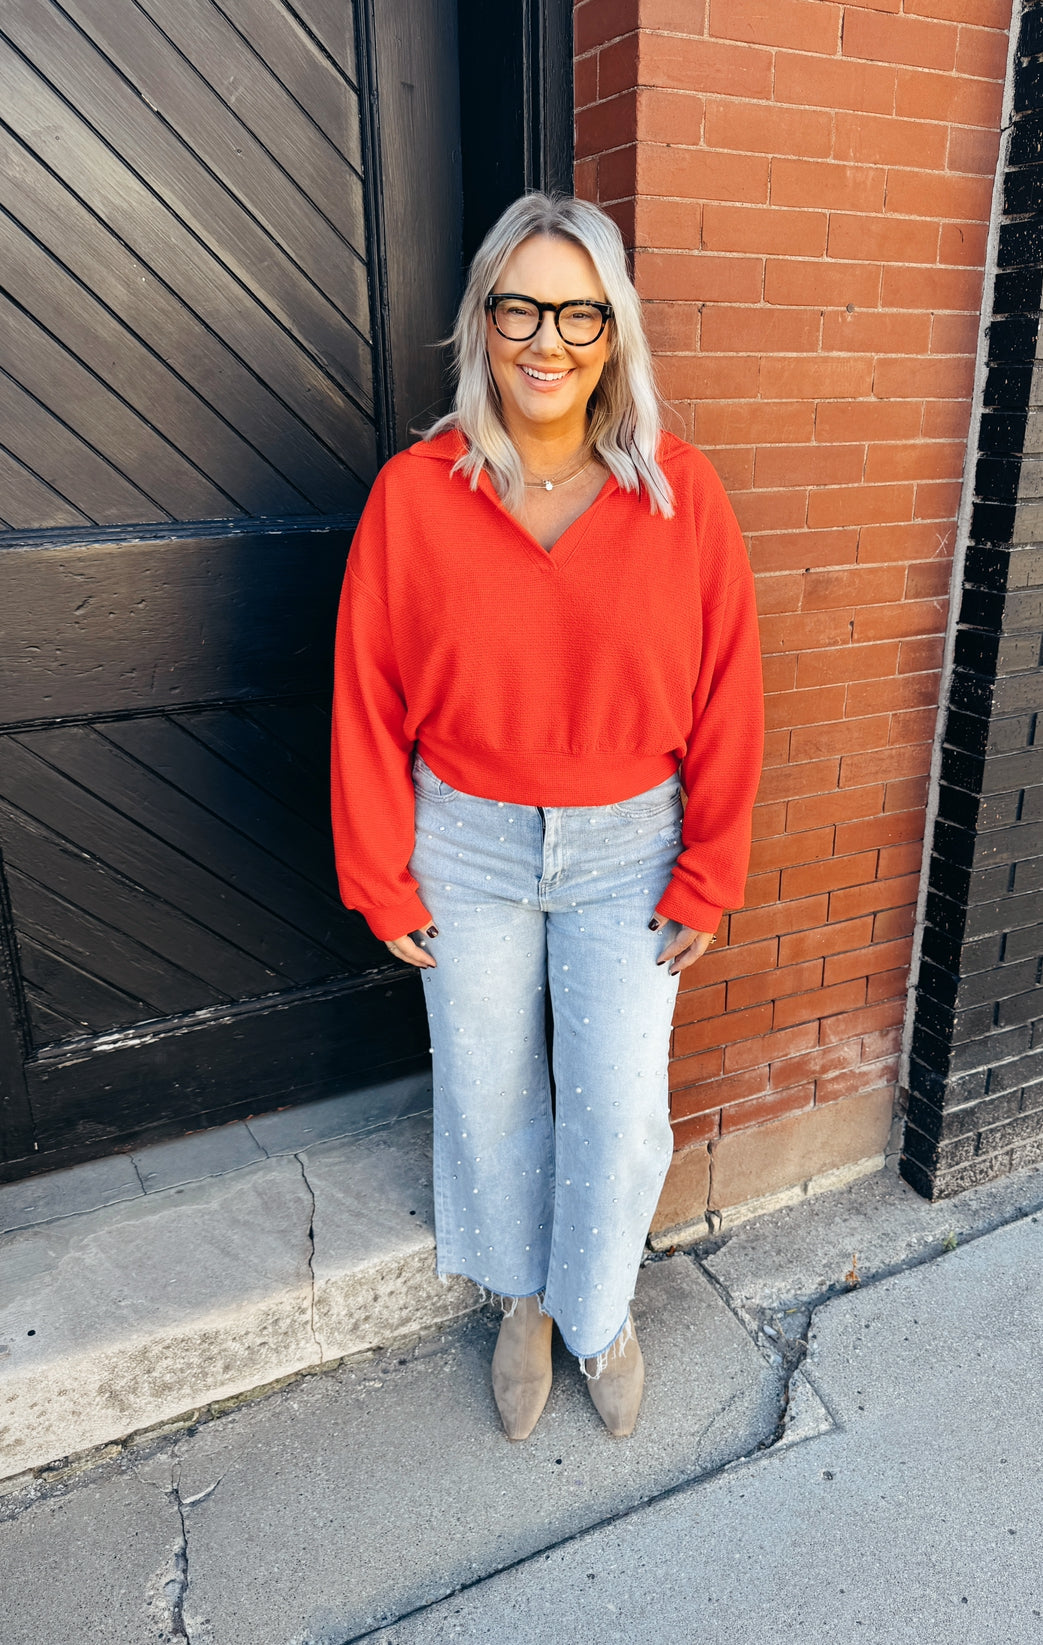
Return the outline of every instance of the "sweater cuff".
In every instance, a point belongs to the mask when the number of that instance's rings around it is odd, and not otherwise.
[[[674,879],[672,879],[656,907],[655,912],[665,919],[674,921],[693,930],[712,933],[716,931],[724,912],[723,908],[710,904]]]
[[[390,907],[368,908],[359,909],[373,934],[382,941],[390,941],[424,928],[432,923],[432,917],[415,892],[407,899]]]

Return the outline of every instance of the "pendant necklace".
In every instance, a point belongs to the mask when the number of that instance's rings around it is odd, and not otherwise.
[[[588,458],[584,465],[565,478],[557,480],[545,479],[532,482],[524,482],[527,489],[545,489],[548,493],[557,488],[566,485],[583,473],[591,466],[592,458]]]

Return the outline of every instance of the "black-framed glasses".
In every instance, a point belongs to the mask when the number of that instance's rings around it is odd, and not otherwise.
[[[558,304],[540,303],[527,295],[507,292],[491,292],[485,305],[498,332],[510,341],[527,341],[539,332],[545,312],[553,313],[557,331],[564,342],[571,346],[587,346],[598,340],[613,312],[610,304],[574,298]]]

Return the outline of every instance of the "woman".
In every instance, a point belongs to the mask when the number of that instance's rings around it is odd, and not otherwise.
[[[630,1434],[640,1407],[644,1368],[628,1311],[645,1240],[671,1156],[667,1079],[669,1036],[679,973],[704,954],[725,908],[741,904],[762,741],[760,665],[750,568],[737,524],[711,466],[694,448],[661,431],[641,315],[616,225],[594,205],[532,193],[509,206],[475,255],[453,336],[458,384],[453,411],[379,473],[354,539],[339,618],[334,715],[333,816],[342,895],[397,958],[421,969],[433,1048],[437,1270],[467,1276],[505,1301],[492,1370],[494,1394],[509,1438],[525,1438],[550,1393],[552,1321],[586,1374],[594,1403],[612,1434]],[[554,1110],[544,1023],[548,989],[553,1019]]]

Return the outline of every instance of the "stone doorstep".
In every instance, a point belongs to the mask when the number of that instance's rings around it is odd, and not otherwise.
[[[1,1192],[22,1195],[21,1215],[35,1220],[0,1237],[0,1479],[56,1461],[293,1374],[436,1327],[477,1307],[479,1294],[468,1281],[440,1282],[435,1275],[429,1114],[414,1112],[426,1093],[415,1081],[395,1082],[408,1116],[287,1151],[285,1144],[338,1121],[329,1104],[298,1110],[250,1123],[273,1147],[254,1156],[243,1141],[216,1132],[157,1146],[136,1156],[138,1191],[125,1182],[117,1197],[111,1180],[81,1167]],[[164,1186],[141,1188],[149,1173]]]

